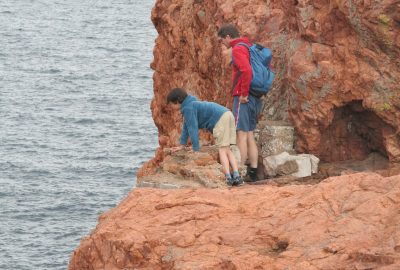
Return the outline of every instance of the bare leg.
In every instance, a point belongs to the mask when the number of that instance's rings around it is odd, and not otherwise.
[[[255,140],[253,131],[251,131],[247,133],[247,138],[248,154],[250,165],[253,168],[257,168],[258,166],[258,149],[257,144]]]
[[[229,148],[229,145],[227,148],[227,154],[229,161],[230,164],[232,168],[232,170],[238,172],[238,165],[235,157],[233,153]]]
[[[223,168],[223,173],[226,174],[230,174],[229,165],[229,160],[228,156],[227,149],[229,149],[229,146],[228,148],[224,147],[220,147],[219,150],[219,157],[221,164]]]
[[[237,145],[239,149],[241,157],[240,165],[244,165],[246,161],[248,156],[247,153],[248,152],[247,145],[247,133],[249,132],[243,132],[245,131],[238,130],[237,133]]]

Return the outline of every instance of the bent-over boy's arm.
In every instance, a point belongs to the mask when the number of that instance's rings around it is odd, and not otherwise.
[[[188,141],[189,134],[188,131],[187,126],[185,121],[184,121],[181,134],[180,139],[180,144],[183,145],[187,145]]]
[[[184,126],[188,135],[190,138],[192,145],[193,152],[194,151],[199,151],[200,147],[199,142],[199,137],[198,133],[199,133],[198,127],[198,123],[197,119],[196,110],[192,109],[186,109],[188,110],[184,110],[183,114],[184,118]]]

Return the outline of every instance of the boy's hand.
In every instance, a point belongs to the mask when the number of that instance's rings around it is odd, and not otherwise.
[[[242,103],[248,103],[248,101],[249,103],[248,96],[240,96],[239,98],[239,102]]]
[[[181,146],[178,146],[170,148],[171,153],[173,153],[181,150],[192,151],[192,148],[189,146],[179,145]]]
[[[183,145],[179,145],[181,146],[178,146],[170,148],[171,153],[173,153],[181,150],[185,147]]]

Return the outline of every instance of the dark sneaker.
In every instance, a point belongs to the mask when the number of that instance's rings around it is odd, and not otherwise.
[[[232,186],[235,185],[235,181],[231,178],[226,178],[226,183],[228,186]]]
[[[237,176],[233,178],[234,185],[236,186],[240,186],[244,184],[244,183],[240,176]]]
[[[258,180],[257,177],[257,168],[250,168],[250,166],[248,172],[247,170],[247,175],[245,179],[245,182],[256,182]]]

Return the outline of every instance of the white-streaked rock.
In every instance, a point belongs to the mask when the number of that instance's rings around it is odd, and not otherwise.
[[[261,143],[261,154],[263,158],[270,156],[279,154],[283,152],[294,153],[293,147],[294,137],[294,129],[292,126],[284,125],[277,125],[273,123],[268,123],[259,133],[259,139]]]
[[[296,172],[292,172],[290,175],[297,177],[305,177],[310,176],[318,171],[318,165],[319,159],[312,155],[307,154],[295,155],[291,155],[286,152],[282,152],[282,153],[275,155],[268,156],[263,159],[264,171],[265,174],[270,177],[273,177],[277,175],[281,175],[282,170],[282,166],[284,166],[292,161],[296,162],[298,167]]]
[[[318,166],[320,159],[317,157],[313,155],[309,154],[301,154],[298,156],[306,156],[310,158],[311,162],[311,170],[313,174],[318,172]]]

